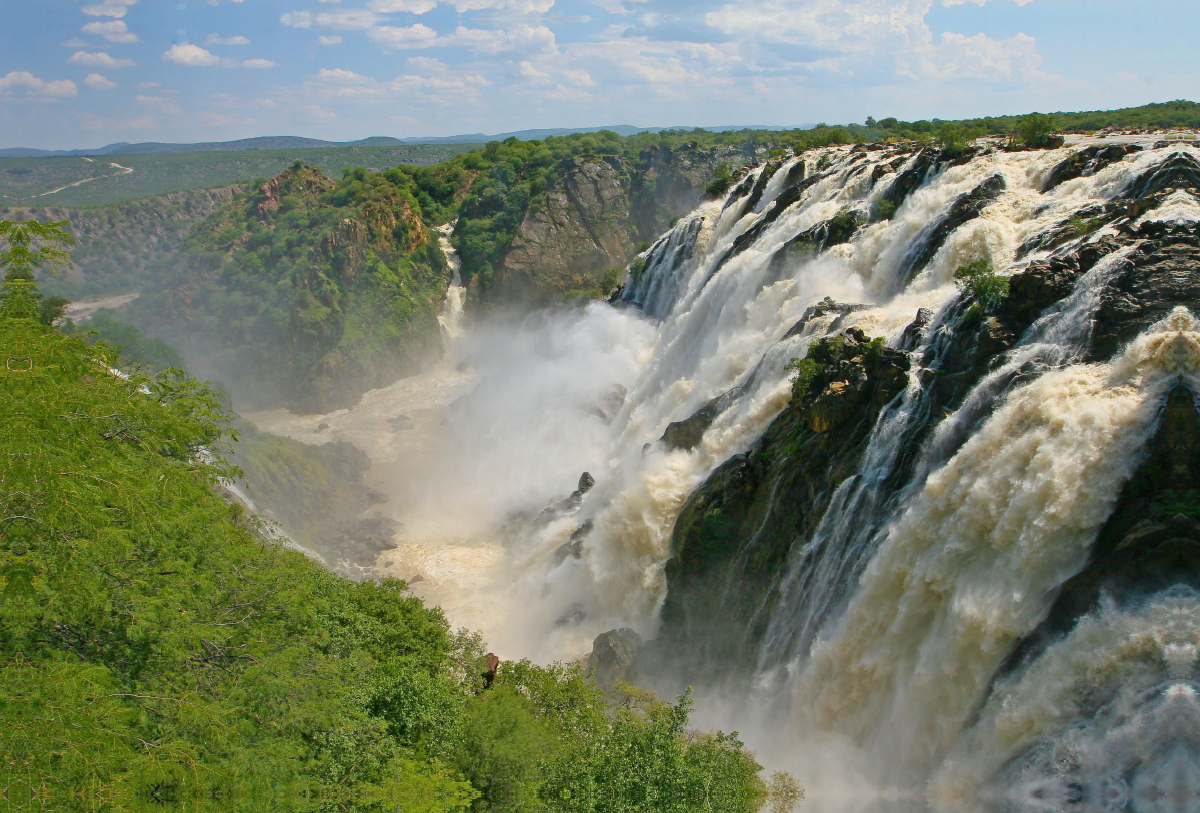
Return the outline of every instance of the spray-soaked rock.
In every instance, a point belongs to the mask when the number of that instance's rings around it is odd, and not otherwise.
[[[632,629],[621,628],[602,633],[594,639],[593,648],[586,661],[586,672],[592,675],[598,688],[608,691],[618,682],[632,682],[636,677],[638,655],[644,643],[640,635]]]

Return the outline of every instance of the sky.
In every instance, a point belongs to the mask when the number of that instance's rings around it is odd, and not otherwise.
[[[502,132],[543,127],[777,125],[840,123],[892,116],[907,120],[1122,107],[1175,99],[1200,100],[1200,50],[1194,46],[1200,11],[1195,0],[540,0],[0,0],[0,147],[84,148],[120,141],[215,141],[265,135],[298,135],[335,140]]]

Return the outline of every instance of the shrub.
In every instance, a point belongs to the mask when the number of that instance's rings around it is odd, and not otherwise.
[[[1044,114],[1033,113],[1022,117],[1016,122],[1009,141],[1015,145],[1021,145],[1031,148],[1039,148],[1044,146],[1048,143],[1050,135],[1054,130],[1054,121],[1052,117]]]
[[[1007,297],[1009,289],[1009,279],[996,273],[989,259],[983,258],[959,267],[954,273],[954,277],[961,290],[967,291],[985,313],[991,313]]]

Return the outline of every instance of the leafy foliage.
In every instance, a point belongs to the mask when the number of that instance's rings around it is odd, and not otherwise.
[[[216,486],[240,473],[222,457],[237,438],[228,428],[230,414],[211,388],[170,370],[154,375],[114,373],[119,353],[104,341],[91,344],[41,323],[35,282],[10,273],[0,294],[0,343],[8,359],[0,376],[0,574],[0,780],[9,801],[40,810],[139,811],[171,806],[192,811],[292,811],[656,810],[669,793],[712,802],[699,809],[754,810],[763,795],[757,766],[732,735],[696,735],[686,731],[687,707],[640,698],[636,707],[613,709],[577,667],[507,665],[490,691],[483,687],[483,647],[478,635],[451,632],[444,616],[407,593],[403,582],[350,583],[269,542],[254,520],[216,495]]]
[[[996,273],[989,259],[983,258],[959,267],[955,272],[954,277],[960,288],[968,292],[984,313],[992,313],[1007,296],[1009,289],[1009,278]]]

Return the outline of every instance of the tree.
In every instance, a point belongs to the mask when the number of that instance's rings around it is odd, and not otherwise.
[[[60,274],[61,269],[71,267],[70,252],[64,247],[75,244],[74,237],[67,229],[69,221],[42,223],[36,220],[24,221],[0,220],[0,237],[8,243],[7,250],[0,251],[0,269],[5,269],[4,282],[6,286],[23,284],[39,319],[44,325],[50,325],[62,317],[70,300],[60,296],[44,297],[32,284],[38,271],[45,271],[55,276]],[[30,248],[35,243],[40,244],[36,250]]]
[[[0,267],[6,271],[6,279],[33,279],[36,271],[46,271],[57,277],[62,269],[71,267],[70,253],[65,247],[75,244],[74,236],[67,230],[69,220],[43,223],[35,220],[23,221],[0,220],[0,238],[8,243],[8,250],[0,253]],[[41,243],[37,250],[32,250],[31,245]]]
[[[1035,149],[1043,147],[1048,143],[1050,135],[1054,130],[1054,121],[1051,116],[1037,113],[1033,113],[1021,117],[1014,126],[1010,139],[1012,143]]]

